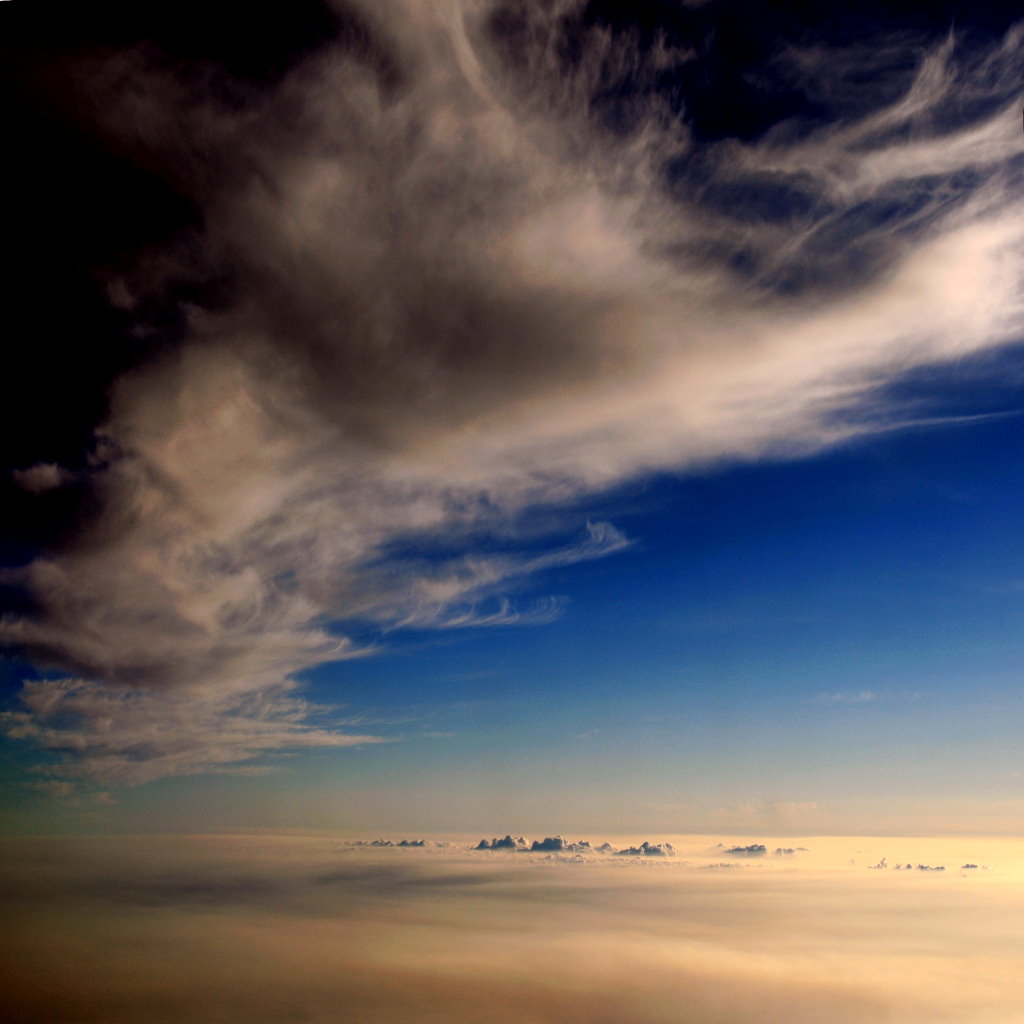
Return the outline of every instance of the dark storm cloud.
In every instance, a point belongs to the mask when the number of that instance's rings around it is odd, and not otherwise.
[[[814,450],[895,415],[879,388],[909,370],[989,350],[1021,334],[1019,31],[993,22],[981,33],[935,33],[931,21],[880,22],[865,40],[788,7],[754,46],[726,5],[441,2],[299,6],[286,16],[260,16],[254,43],[243,43],[232,22],[190,29],[190,6],[88,22],[83,13],[20,57],[13,75],[60,129],[49,155],[93,154],[68,181],[74,257],[45,276],[45,253],[59,248],[55,221],[35,242],[36,296],[88,287],[92,318],[42,331],[45,353],[12,367],[34,381],[59,353],[99,347],[80,400],[34,390],[39,445],[14,447],[5,483],[20,523],[46,512],[0,582],[20,598],[0,638],[38,664],[70,675],[29,685],[7,731],[62,756],[50,781],[141,782],[167,774],[253,769],[262,755],[297,747],[371,742],[297,696],[296,672],[373,651],[349,632],[550,622],[560,611],[556,597],[520,597],[550,569],[624,550],[629,541],[611,524],[554,516],[548,535],[528,534],[528,511],[578,508],[588,495],[651,471]],[[30,209],[41,210],[63,175],[47,164]],[[90,191],[118,169],[97,195],[114,220],[105,234]],[[35,125],[40,112],[22,104],[18,117]],[[29,194],[32,161],[18,155]]]

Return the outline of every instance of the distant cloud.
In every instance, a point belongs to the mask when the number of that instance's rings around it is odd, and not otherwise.
[[[808,699],[808,703],[826,706],[849,706],[879,704],[908,704],[920,700],[922,695],[920,691],[902,690],[877,691],[872,690],[854,690],[850,691],[822,691]]]
[[[395,841],[383,839],[376,839],[368,842],[358,841],[353,845],[366,845],[377,848],[385,848],[389,847],[402,848],[424,848],[431,845],[428,841],[423,839],[413,840],[404,839],[399,841]]]
[[[541,852],[548,853],[581,853],[592,852],[590,841],[568,842],[562,836],[546,837],[542,840],[534,840],[530,843],[522,837],[514,837],[510,834],[501,839],[495,838],[491,840],[482,839],[473,849],[480,850],[512,850],[533,853]]]
[[[821,692],[812,699],[812,703],[825,704],[859,704],[875,702],[886,699],[873,691],[863,690],[848,692]]]
[[[485,839],[480,840],[475,849],[480,850],[497,850],[501,849],[524,850],[528,849],[526,841],[523,837],[514,837],[507,835],[502,839],[495,838],[489,841]]]
[[[40,494],[59,487],[71,480],[71,474],[61,466],[53,463],[40,463],[27,468],[12,471],[11,475],[15,483],[25,490],[35,494]]]
[[[633,846],[615,851],[617,856],[634,856],[657,857],[665,857],[673,855],[675,851],[673,846],[668,843],[653,844],[644,840],[639,846]]]
[[[478,851],[489,850],[509,850],[527,853],[570,854],[577,858],[587,854],[597,854],[630,857],[666,857],[674,854],[674,847],[668,843],[652,843],[645,841],[637,845],[619,849],[607,842],[594,846],[590,840],[567,841],[562,836],[546,837],[540,840],[529,841],[522,837],[515,837],[510,834],[501,839],[495,838],[491,840],[481,839],[473,849]]]
[[[566,851],[570,845],[560,836],[556,837],[549,837],[539,841],[533,841],[530,848],[534,852],[540,851],[551,852],[559,852]]]
[[[725,850],[724,852],[733,856],[756,857],[766,856],[767,850],[766,845],[757,843],[744,846],[734,846]]]

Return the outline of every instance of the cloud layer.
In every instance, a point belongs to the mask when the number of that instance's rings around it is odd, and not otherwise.
[[[368,632],[550,622],[560,611],[556,597],[520,597],[550,569],[623,551],[630,541],[614,526],[578,514],[588,496],[652,472],[808,452],[910,416],[884,401],[882,387],[910,370],[984,353],[1019,338],[1024,324],[1018,29],[985,46],[955,36],[879,39],[876,47],[780,39],[762,70],[816,113],[715,134],[684,87],[708,60],[676,30],[643,34],[591,16],[584,5],[444,2],[338,7],[338,35],[257,88],[215,61],[177,62],[150,44],[92,53],[67,62],[86,130],[134,165],[161,177],[200,214],[192,225],[106,274],[108,300],[145,335],[157,310],[173,309],[182,331],[116,380],[90,465],[75,473],[51,463],[22,467],[14,482],[39,499],[73,481],[87,496],[75,535],[4,578],[27,595],[26,607],[0,623],[0,639],[64,678],[33,682],[7,729],[64,757],[49,769],[56,779],[132,784],[171,774],[238,769],[271,751],[370,742],[301,702],[296,676],[317,665],[372,653]]]
[[[457,1024],[486,1015],[497,1022],[631,1021],[661,1024],[680,1020],[680,1006],[693,1024],[739,1024],[754,1017],[769,1024],[895,1020],[911,1024],[1019,1021],[1024,1006],[1019,983],[1020,841],[853,838],[808,840],[814,851],[798,861],[731,862],[729,871],[703,870],[713,837],[674,837],[680,858],[607,857],[596,863],[485,854],[451,847],[403,849],[348,845],[322,836],[221,836],[5,841],[0,847],[6,927],[1,935],[7,1017],[18,1022],[82,1019],[143,1024],[185,1019],[270,1022],[297,1016],[316,1024],[347,1015],[374,1024],[407,1017]],[[960,864],[967,853],[984,856],[989,871],[870,871],[865,867],[886,850],[916,862]]]

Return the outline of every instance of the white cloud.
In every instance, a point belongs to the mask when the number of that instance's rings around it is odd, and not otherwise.
[[[205,773],[245,774],[264,769],[253,761],[263,756],[316,747],[340,747],[385,742],[382,736],[340,733],[324,709],[288,692],[284,687],[240,694],[187,691],[141,692],[126,688],[67,679],[25,683],[21,696],[23,710],[0,713],[0,721],[9,737],[33,740],[46,750],[72,757],[47,769],[54,779],[38,784],[57,796],[71,795],[77,780],[100,785],[135,785],[166,776]],[[310,723],[311,717],[323,720],[320,726]]]
[[[893,421],[879,388],[906,371],[993,350],[1024,330],[1024,208],[1012,169],[1024,146],[1009,104],[1014,40],[975,66],[982,80],[957,70],[953,43],[926,57],[908,94],[869,115],[793,138],[708,145],[712,182],[754,195],[768,178],[799,190],[809,201],[789,220],[753,217],[670,183],[664,166],[697,145],[657,99],[635,112],[635,130],[613,137],[595,121],[588,97],[601,76],[624,66],[649,77],[656,65],[693,58],[594,31],[584,36],[575,73],[555,73],[560,6],[537,5],[521,74],[487,32],[482,3],[367,7],[367,54],[329,48],[296,67],[276,88],[227,107],[201,78],[188,80],[138,51],[68,66],[103,135],[168,178],[203,211],[203,231],[149,255],[112,287],[121,296],[160,295],[175,279],[229,275],[234,301],[219,310],[188,308],[183,344],[118,380],[90,483],[98,512],[73,548],[38,558],[20,577],[39,611],[0,622],[0,639],[77,678],[31,690],[8,728],[71,757],[66,771],[105,782],[237,767],[270,750],[367,741],[303,722],[291,682],[302,669],[371,652],[345,636],[346,623],[445,628],[550,621],[560,608],[554,597],[514,603],[509,592],[552,569],[623,550],[628,542],[612,524],[575,522],[567,512],[545,537],[525,534],[525,511],[574,508],[589,495],[652,471],[681,471],[719,461],[802,454]],[[969,123],[936,128],[937,112],[957,96],[982,89],[1000,106]],[[864,219],[868,197],[892,200],[892,215]],[[33,468],[22,485],[60,481],[60,469]],[[48,720],[50,699],[74,716],[71,727]],[[150,739],[157,722],[170,723],[173,744]],[[385,63],[400,69],[397,86],[380,78]],[[738,253],[750,254],[752,273],[734,270]],[[268,720],[246,709],[275,708]]]
[[[843,691],[823,692],[812,698],[812,703],[827,704],[859,704],[876,702],[887,698],[873,691],[863,690],[847,692]]]

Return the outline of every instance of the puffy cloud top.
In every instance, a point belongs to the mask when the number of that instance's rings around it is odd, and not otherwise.
[[[744,846],[734,846],[725,850],[725,853],[736,856],[758,857],[763,856],[767,853],[766,845],[757,843]],[[777,853],[783,853],[780,849]],[[794,851],[785,851],[789,853]]]

